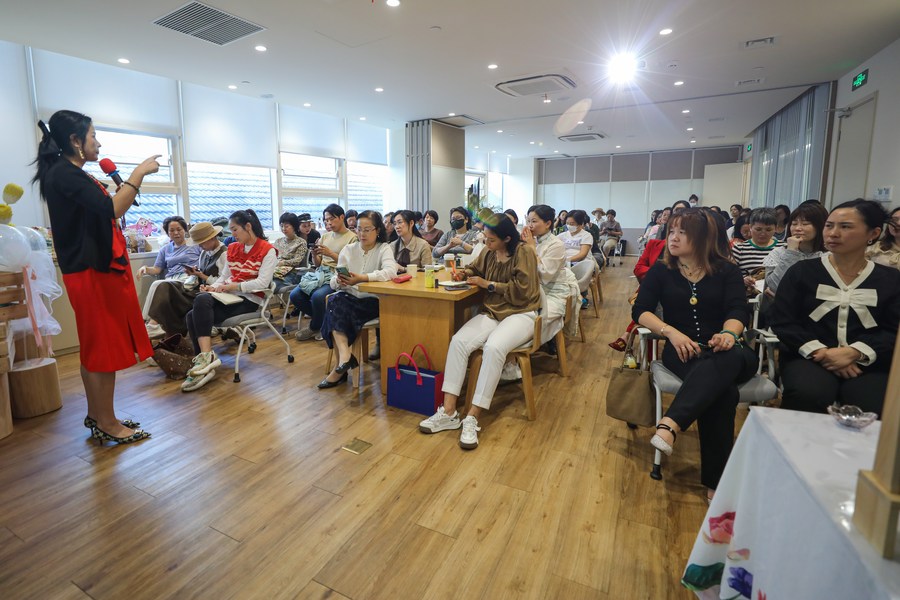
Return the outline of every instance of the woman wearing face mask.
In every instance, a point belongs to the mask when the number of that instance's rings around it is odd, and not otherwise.
[[[455,275],[456,280],[464,280],[487,291],[481,312],[466,323],[451,339],[445,370],[443,404],[434,415],[420,422],[419,428],[424,434],[463,428],[458,443],[464,450],[478,447],[478,418],[483,410],[489,410],[508,352],[527,342],[533,336],[534,324],[540,304],[540,285],[535,252],[520,240],[520,236],[511,220],[500,212],[485,219],[485,249],[469,267]],[[456,408],[471,353],[480,347],[483,351],[483,357],[471,408],[467,416],[461,420]]]
[[[443,236],[444,232],[436,227],[439,220],[439,216],[437,212],[433,210],[427,210],[424,216],[424,228],[420,232],[422,237],[432,248],[436,246],[441,237]]]
[[[786,240],[786,245],[775,248],[766,256],[763,263],[766,270],[766,293],[768,297],[774,297],[784,275],[791,266],[803,260],[818,258],[824,254],[824,243],[823,234],[827,211],[819,204],[810,204],[802,204],[789,215],[789,235]]]
[[[590,286],[590,281],[598,267],[590,252],[593,245],[593,238],[584,228],[588,221],[587,215],[584,211],[576,209],[568,213],[567,220],[567,231],[559,235],[559,239],[565,246],[567,259],[571,264],[572,270],[577,280],[582,297],[582,310],[588,307],[587,292]]]
[[[432,260],[431,254],[432,248],[421,236],[415,224],[413,211],[403,210],[395,213],[393,217],[394,229],[398,235],[398,239],[390,245],[395,259],[399,267],[398,272],[406,272],[407,267],[414,269],[418,267],[423,267],[427,264],[431,264]]]
[[[464,206],[452,209],[450,215],[451,219],[450,224],[451,230],[444,233],[434,248],[432,254],[433,258],[442,258],[446,253],[461,254],[471,254],[475,244],[479,231],[471,227],[472,219],[471,213]]]
[[[781,281],[771,313],[771,326],[781,342],[780,362],[783,386],[782,408],[823,413],[834,403],[855,405],[881,415],[900,319],[900,271],[867,260],[865,254],[867,248],[876,243],[886,219],[885,211],[878,202],[858,199],[838,205],[828,216],[824,229],[825,249],[830,252],[817,259],[802,261],[790,268]]]

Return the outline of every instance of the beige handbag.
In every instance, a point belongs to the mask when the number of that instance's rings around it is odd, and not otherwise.
[[[608,416],[631,424],[648,427],[652,427],[656,423],[655,412],[655,397],[650,382],[650,373],[639,368],[629,368],[625,364],[629,357],[633,357],[633,347],[637,327],[635,327],[628,337],[623,364],[612,369],[606,399],[606,412]]]

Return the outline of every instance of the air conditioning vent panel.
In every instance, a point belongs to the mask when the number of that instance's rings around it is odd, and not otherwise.
[[[435,121],[462,128],[463,127],[474,125],[483,125],[483,122],[468,115],[462,114],[451,117],[444,117],[432,119]]]
[[[266,28],[198,2],[192,2],[174,11],[155,20],[153,24],[199,39],[219,45],[225,45],[263,30]]]
[[[572,79],[565,75],[553,73],[522,78],[499,83],[494,87],[498,90],[510,96],[518,97],[551,94],[568,91],[577,88],[576,84]]]
[[[576,134],[561,136],[557,139],[567,142],[578,142],[597,141],[606,139],[607,135],[600,133],[589,133],[585,134]]]

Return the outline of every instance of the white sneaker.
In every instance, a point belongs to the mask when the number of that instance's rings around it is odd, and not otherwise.
[[[148,322],[145,325],[148,336],[152,339],[159,338],[165,336],[165,332],[162,327],[158,324],[152,324]]]
[[[205,375],[205,374],[221,365],[221,362],[212,350],[209,352],[202,352],[192,359],[193,366],[188,370],[188,375],[191,376]]]
[[[478,439],[477,432],[481,430],[475,417],[469,414],[462,422],[462,431],[460,435],[459,444],[462,449],[474,449],[478,447]]]
[[[216,370],[211,370],[202,375],[193,376],[189,375],[182,384],[181,388],[183,392],[192,392],[202,387],[216,376]]]
[[[435,433],[447,430],[460,429],[461,423],[457,411],[451,416],[446,414],[443,406],[440,406],[435,414],[419,423],[419,430],[424,433]]]
[[[522,379],[522,373],[518,363],[514,361],[515,362],[506,362],[503,367],[500,379],[500,383],[509,383],[519,381]]]

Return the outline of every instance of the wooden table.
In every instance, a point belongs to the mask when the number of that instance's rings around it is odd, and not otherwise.
[[[402,352],[409,352],[416,343],[422,343],[427,350],[436,370],[444,371],[451,336],[464,324],[466,319],[465,310],[481,303],[483,295],[479,288],[475,287],[457,291],[449,291],[439,287],[435,289],[425,288],[425,274],[420,272],[409,281],[399,284],[391,282],[372,282],[359,284],[360,291],[375,294],[379,299],[379,312],[381,335],[381,388],[384,395],[387,390],[387,369],[395,364],[398,355]],[[441,281],[450,280],[450,273],[443,270],[436,273],[436,278]]]

